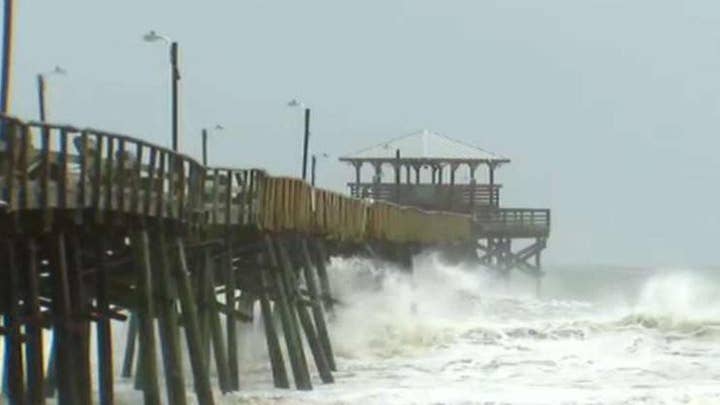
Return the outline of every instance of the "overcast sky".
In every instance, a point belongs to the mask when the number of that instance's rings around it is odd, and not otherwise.
[[[499,170],[504,206],[552,207],[554,226],[545,261],[551,263],[604,263],[677,267],[719,264],[720,193],[718,187],[720,132],[720,3],[716,0],[435,0],[304,0],[151,1],[31,0],[17,2],[13,114],[29,118],[37,117],[35,74],[61,64],[70,74],[49,78],[49,118],[54,121],[119,131],[160,143],[169,144],[168,55],[164,45],[143,43],[141,35],[152,28],[180,42],[182,65],[182,149],[198,157],[201,127],[221,123],[228,129],[212,135],[211,162],[236,167],[261,166],[276,174],[300,174],[301,112],[285,106],[289,98],[300,98],[313,108],[312,148],[335,157],[424,127],[513,158],[512,164]],[[341,190],[353,171],[330,159],[319,162],[320,185]]]

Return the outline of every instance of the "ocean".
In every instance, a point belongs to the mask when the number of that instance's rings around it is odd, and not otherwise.
[[[338,366],[335,384],[322,384],[314,373],[315,390],[307,392],[273,389],[261,324],[245,325],[238,344],[241,349],[241,391],[218,398],[221,404],[643,404],[720,404],[720,274],[715,270],[617,268],[606,266],[547,267],[539,298],[532,280],[516,272],[507,280],[497,278],[484,268],[446,265],[430,254],[417,258],[413,275],[360,259],[334,259],[329,269],[334,293],[342,303],[328,321]],[[141,397],[130,381],[118,381],[118,403],[138,404]],[[115,327],[116,367],[121,362],[124,344],[123,326]],[[189,401],[194,401],[189,370],[186,366]]]

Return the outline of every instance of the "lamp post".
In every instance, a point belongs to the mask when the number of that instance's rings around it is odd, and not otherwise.
[[[203,165],[207,167],[208,161],[207,147],[208,141],[208,134],[209,130],[207,128],[203,128],[202,131],[202,151]],[[220,131],[225,130],[223,126],[217,123],[213,129],[216,131]]]
[[[316,175],[317,155],[313,153],[311,160],[311,186],[315,187],[316,181]],[[319,156],[323,158],[327,158],[330,156],[326,153],[323,153]]]
[[[296,99],[292,99],[288,104],[289,107],[299,107],[304,109],[304,130],[303,149],[302,172],[302,179],[306,181],[307,175],[307,158],[309,145],[310,129],[310,108],[307,107],[301,102]]]
[[[60,66],[56,66],[52,71],[45,73],[41,73],[37,75],[37,86],[39,109],[39,118],[41,122],[46,122],[47,117],[46,100],[46,76],[51,75],[66,75],[67,71]]]
[[[161,35],[152,30],[143,36],[143,40],[147,42],[163,42],[170,45],[171,91],[171,97],[172,145],[173,151],[178,152],[179,148],[178,121],[178,83],[180,79],[180,74],[178,64],[178,43],[171,40],[168,36]]]
[[[12,51],[13,43],[12,39],[13,31],[13,20],[14,0],[5,0],[3,10],[3,29],[2,50],[3,62],[0,74],[0,79],[2,83],[0,90],[0,113],[8,114],[10,103],[10,80],[12,65]],[[0,134],[1,138],[5,134]]]

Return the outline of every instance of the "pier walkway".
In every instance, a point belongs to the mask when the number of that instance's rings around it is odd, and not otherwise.
[[[503,208],[493,205],[467,213],[430,211],[377,199],[357,198],[315,188],[299,179],[269,176],[264,170],[205,167],[190,157],[132,137],[97,130],[25,121],[0,115],[4,144],[0,148],[0,309],[3,319],[0,334],[4,342],[3,387],[12,404],[39,404],[55,394],[60,404],[113,404],[115,376],[111,327],[113,320],[130,322],[121,377],[133,377],[147,404],[187,403],[183,358],[190,358],[193,385],[199,404],[214,404],[211,368],[216,370],[218,389],[226,394],[243,387],[238,365],[238,326],[253,320],[254,306],[260,308],[274,384],[280,388],[312,389],[311,360],[321,382],[331,383],[336,366],[325,318],[337,303],[331,293],[326,264],[332,255],[372,251],[382,258],[410,268],[412,254],[424,249],[436,249],[505,269],[516,268],[539,275],[539,256],[550,231],[550,210]],[[536,241],[529,247],[512,253],[508,242],[519,237]],[[52,330],[51,350],[46,351],[43,330]],[[493,192],[483,191],[477,198],[493,198]],[[91,354],[91,334],[97,346],[97,354]],[[187,352],[182,351],[181,339],[186,340]],[[166,382],[162,396],[160,381]]]

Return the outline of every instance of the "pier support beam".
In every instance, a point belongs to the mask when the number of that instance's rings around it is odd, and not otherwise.
[[[182,353],[180,343],[179,319],[176,306],[177,298],[175,283],[170,268],[172,262],[162,230],[154,235],[154,239],[158,242],[154,263],[157,270],[156,283],[159,287],[158,302],[158,314],[162,353],[166,384],[168,403],[182,405],[186,404],[186,392],[183,372]]]
[[[194,384],[198,399],[199,405],[210,405],[214,404],[214,400],[210,384],[207,365],[208,361],[207,354],[201,340],[201,336],[195,301],[191,286],[184,244],[183,240],[178,236],[175,239],[175,245],[177,257],[177,265],[171,267],[175,268],[174,275],[180,300],[182,312],[182,316],[194,380]]]
[[[274,245],[273,238],[269,235],[265,235],[265,240],[269,264],[273,275],[273,280],[277,296],[276,305],[278,305],[279,311],[283,326],[283,330],[287,348],[288,354],[293,371],[296,388],[300,390],[312,390],[312,385],[310,379],[307,363],[299,333],[299,328],[293,305],[288,296],[285,279],[286,277],[284,266],[280,263],[280,258]]]
[[[271,287],[271,282],[270,271],[266,260],[263,260],[263,256],[259,255],[257,260],[261,286],[260,301],[267,346],[272,370],[274,386],[277,388],[289,388],[290,386],[276,327],[273,317],[273,313],[270,302],[270,292],[277,294]]]
[[[44,382],[44,353],[42,329],[41,324],[42,320],[42,316],[40,304],[40,276],[38,262],[38,248],[35,239],[31,237],[27,239],[26,243],[27,267],[27,306],[26,313],[29,319],[26,329],[27,338],[26,349],[27,379],[27,397],[28,403],[36,405],[45,403]]]
[[[156,355],[156,344],[154,322],[154,304],[151,262],[148,233],[144,228],[133,234],[132,240],[137,269],[138,311],[138,334],[140,346],[140,353],[139,362],[142,368],[142,387],[144,394],[144,400],[146,405],[160,404]]]
[[[307,239],[301,237],[300,242],[300,249],[304,262],[302,266],[306,285],[310,294],[312,302],[312,308],[313,316],[319,339],[329,367],[333,372],[337,370],[331,343],[328,332],[323,311],[323,306],[315,275],[318,266],[314,266],[309,249]]]
[[[97,322],[96,328],[97,340],[99,395],[99,401],[100,405],[112,405],[114,401],[113,360],[112,342],[111,323],[109,317],[109,293],[107,255],[107,243],[105,235],[101,233],[98,240],[96,254],[98,264],[98,268],[96,276],[96,304],[100,317]]]

